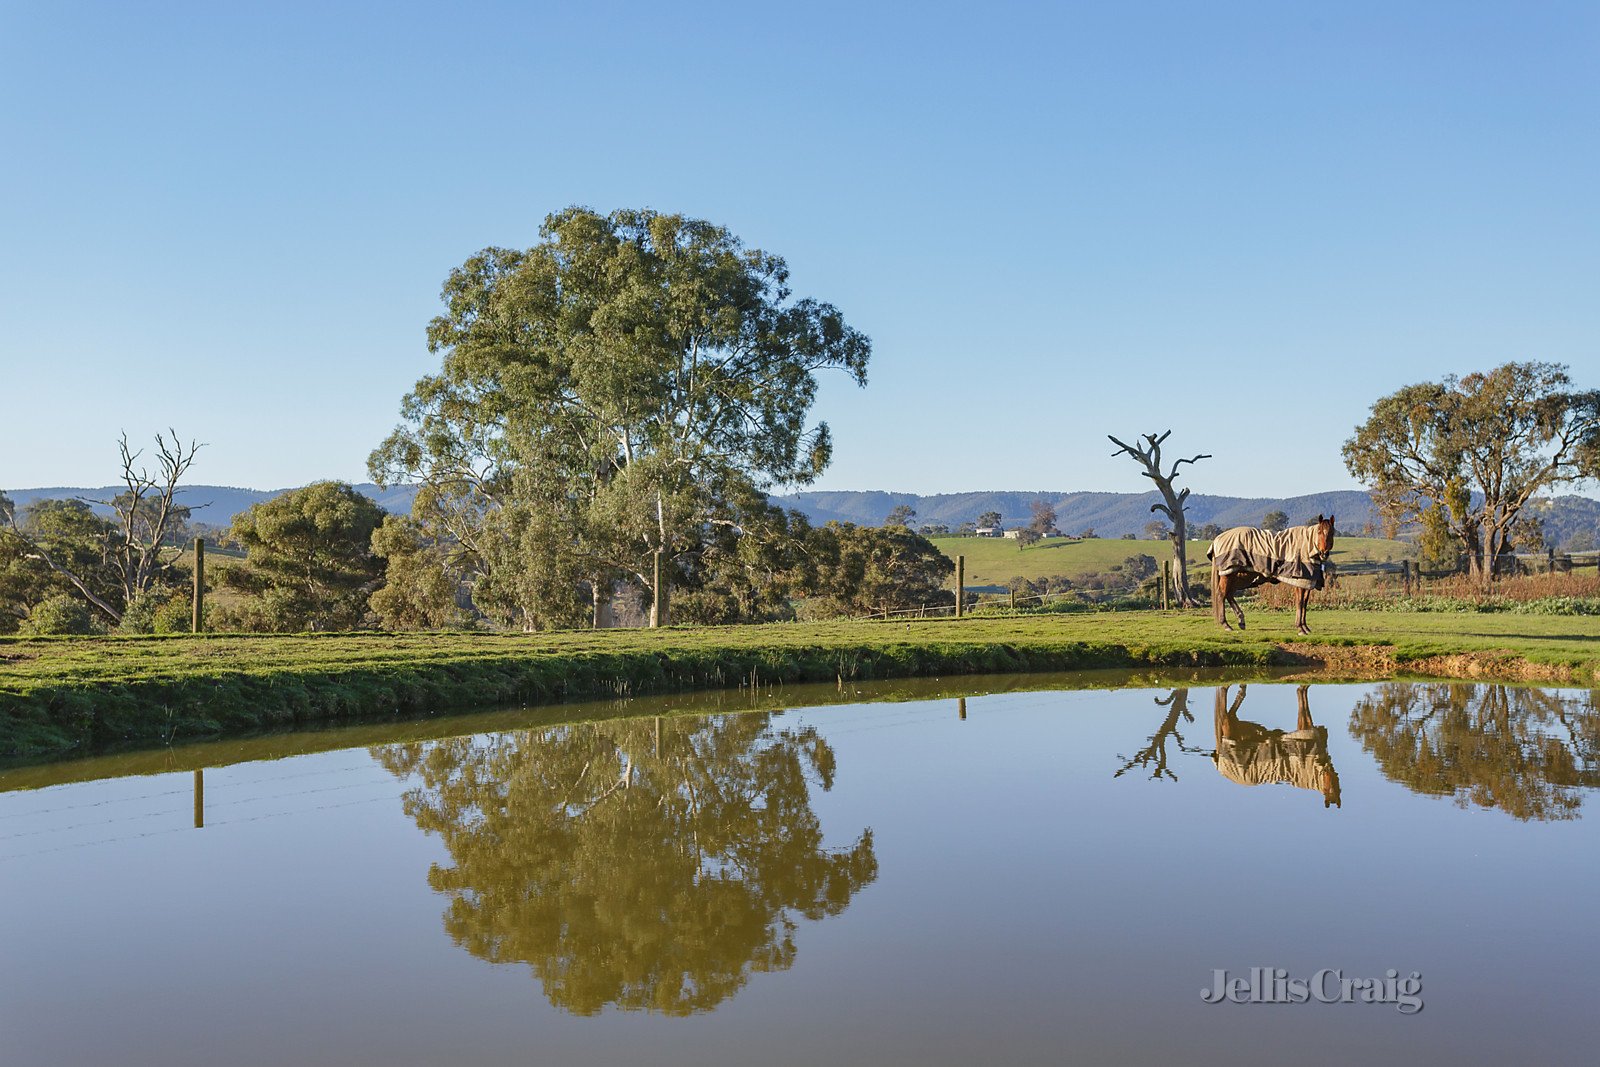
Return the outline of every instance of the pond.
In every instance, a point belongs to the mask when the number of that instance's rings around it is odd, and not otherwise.
[[[1429,1063],[1594,1063],[1600,856],[1600,709],[1592,692],[1460,683],[1233,684],[1200,674],[1177,684],[1098,678],[1127,688],[1070,689],[1081,680],[965,680],[831,694],[825,689],[606,705],[383,725],[0,771],[0,1061],[7,1064],[1006,1063],[1114,1062],[1273,1063],[1407,1055]]]

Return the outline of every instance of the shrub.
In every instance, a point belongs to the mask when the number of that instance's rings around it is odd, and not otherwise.
[[[153,619],[153,632],[159,634],[190,632],[192,628],[193,618],[191,594],[178,591],[165,600],[155,611]]]
[[[158,634],[187,632],[191,626],[192,616],[190,594],[170,589],[153,589],[130,602],[118,626],[119,632],[133,634]]]
[[[20,628],[23,633],[35,635],[79,635],[96,633],[101,629],[87,604],[69,594],[57,594],[43,600],[34,606]]]

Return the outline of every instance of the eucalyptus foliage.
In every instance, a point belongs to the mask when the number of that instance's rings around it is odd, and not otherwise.
[[[352,629],[363,620],[369,594],[381,575],[381,566],[372,549],[374,533],[384,521],[378,505],[345,483],[324,481],[286,492],[235,516],[228,538],[248,550],[247,562],[221,572],[225,584],[249,596],[237,619],[229,620],[249,629],[284,631]]]
[[[637,209],[601,214],[576,207],[548,216],[532,249],[486,248],[450,273],[442,294],[447,310],[428,327],[429,350],[441,357],[440,370],[419,380],[402,404],[403,422],[368,461],[374,480],[421,482],[415,518],[461,545],[460,569],[480,605],[536,626],[570,620],[575,586],[586,585],[597,600],[618,578],[651,587],[659,564],[670,575],[704,543],[711,526],[742,527],[742,505],[772,486],[808,484],[828,465],[832,446],[826,423],[808,423],[820,371],[837,370],[864,385],[871,343],[831,305],[793,295],[785,262],[707,221]]]
[[[1451,537],[1466,551],[1474,573],[1485,579],[1492,575],[1494,561],[1512,546],[1528,524],[1522,511],[1538,492],[1600,475],[1600,390],[1576,391],[1563,364],[1510,362],[1487,372],[1410,385],[1376,401],[1368,419],[1342,447],[1347,468],[1372,489],[1375,503],[1391,526],[1418,520],[1433,543]]]

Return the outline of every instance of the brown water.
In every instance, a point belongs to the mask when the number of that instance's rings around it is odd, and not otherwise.
[[[971,694],[890,687],[900,703],[821,704],[822,690],[784,694],[789,710],[694,713],[687,698],[283,737],[0,772],[0,1061],[4,1064],[1044,1063],[1081,1062],[1283,1063],[1405,1056],[1422,1063],[1595,1063],[1597,813],[1589,811],[1600,779],[1600,714],[1593,693],[1474,685],[1222,685],[1198,676],[1182,687]],[[1205,1003],[1217,969],[1245,980],[1268,967],[1263,998],[1327,969],[1388,984],[1345,1003]]]

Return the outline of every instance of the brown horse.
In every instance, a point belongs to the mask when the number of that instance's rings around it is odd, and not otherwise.
[[[1215,620],[1226,629],[1232,629],[1226,617],[1226,607],[1231,603],[1241,630],[1246,626],[1242,610],[1234,598],[1235,593],[1264,584],[1286,583],[1295,589],[1296,626],[1300,634],[1310,634],[1306,618],[1310,592],[1323,587],[1323,564],[1333,549],[1334,517],[1323,518],[1320,514],[1315,522],[1276,533],[1262,529],[1238,527],[1226,531],[1213,541],[1207,555],[1212,561],[1212,589]]]

